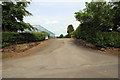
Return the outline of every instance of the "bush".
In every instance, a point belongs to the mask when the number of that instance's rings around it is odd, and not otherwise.
[[[96,28],[90,27],[91,26],[90,23],[88,27],[88,25],[85,25],[88,23],[84,24],[83,23],[79,25],[77,29],[76,29],[74,33],[76,36],[74,36],[78,39],[81,39],[91,43],[94,45],[96,45],[98,47],[120,47],[120,32],[103,32],[98,30],[100,29]]]
[[[3,32],[2,35],[2,47],[4,47],[15,44],[27,43],[40,41],[45,40],[45,36],[49,34],[43,33],[23,33],[9,32]]]
[[[63,34],[59,34],[61,35],[57,38],[64,38],[64,35]]]
[[[97,33],[95,38],[93,38],[93,42],[91,42],[97,46],[102,47],[120,47],[120,33],[118,32],[100,32],[102,33]]]
[[[88,32],[82,31],[80,31],[78,36],[78,34],[76,34],[76,38],[85,40],[85,41],[89,42],[98,47],[105,47],[103,48],[110,47],[120,47],[120,33],[118,32],[95,32],[97,33],[94,32],[88,33],[89,31]]]
[[[80,37],[80,24],[75,31],[73,33],[78,40]]]
[[[69,34],[65,35],[65,38],[71,38],[71,35],[68,33]]]

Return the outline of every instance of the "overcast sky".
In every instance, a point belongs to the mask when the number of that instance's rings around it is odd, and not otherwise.
[[[85,8],[85,2],[81,1],[82,2],[78,2],[78,0],[70,0],[69,2],[66,0],[62,0],[64,2],[59,2],[60,0],[52,0],[48,2],[47,0],[41,0],[37,1],[37,0],[33,2],[30,2],[32,3],[28,6],[27,10],[31,12],[34,15],[32,16],[28,16],[24,18],[24,21],[33,25],[40,25],[44,27],[54,33],[58,36],[58,35],[63,34],[65,35],[67,30],[67,26],[71,24],[73,25],[75,29],[76,29],[76,28],[79,24],[78,20],[77,22],[74,16],[75,15],[74,13]]]

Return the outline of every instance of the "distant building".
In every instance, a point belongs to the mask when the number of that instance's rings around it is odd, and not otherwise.
[[[55,36],[56,35],[52,32],[43,27],[39,25],[31,25],[34,27],[38,29],[39,30],[32,31],[35,32],[39,32],[46,33],[50,34],[50,37],[54,38]],[[26,31],[30,32],[27,30],[26,30]],[[47,37],[46,36],[46,38],[47,38]]]

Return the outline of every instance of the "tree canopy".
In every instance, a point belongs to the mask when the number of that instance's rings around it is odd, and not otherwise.
[[[111,14],[111,10],[112,12],[111,8],[113,7],[105,2],[93,2],[89,3],[86,3],[86,8],[82,11],[74,13],[77,15],[75,16],[77,20],[81,22],[81,24],[85,24],[92,27],[89,28],[93,28],[97,30],[98,32],[98,30],[101,31],[106,31],[110,29],[111,28],[113,28],[113,22],[112,24],[113,14]]]
[[[118,2],[114,2],[110,4],[113,6],[112,12],[114,13],[113,17],[114,27],[113,25],[113,30],[116,31],[120,26],[120,1]]]
[[[76,38],[84,40],[93,44],[100,47],[109,47],[107,46],[114,47],[120,47],[120,31],[119,33],[120,29],[120,2],[108,2],[102,1],[104,2],[94,2],[86,3],[86,8],[75,13],[75,16],[76,20],[80,22],[80,24],[77,29],[76,29],[74,33],[76,36]]]
[[[120,25],[120,14],[119,16],[120,10],[120,2],[108,2],[110,3],[104,2],[93,2],[87,3],[86,1],[86,8],[82,11],[76,12],[75,14],[75,18],[82,24],[80,25],[85,25],[90,27],[88,28],[95,29],[97,31],[103,31],[105,32],[110,30],[111,28],[113,31],[117,31],[117,29]]]
[[[35,29],[37,28],[32,27],[29,23],[25,23],[23,20],[23,19],[26,15],[27,16],[33,15],[28,11],[27,12],[26,7],[31,3],[29,2],[3,2],[2,5],[2,10],[3,8],[2,13],[3,14],[2,17],[3,15],[2,19],[3,23],[2,24],[2,30],[5,31],[15,32],[20,31],[24,31],[26,29],[30,30],[30,31]]]
[[[67,32],[68,34],[74,31],[73,25],[68,25]]]
[[[62,34],[60,34],[59,38],[63,38],[65,36]]]

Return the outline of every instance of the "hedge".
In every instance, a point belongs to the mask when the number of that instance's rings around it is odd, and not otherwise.
[[[16,44],[27,43],[34,42],[41,41],[45,40],[45,36],[50,34],[44,33],[24,33],[10,32],[2,32],[2,47],[6,47],[7,46]]]
[[[80,25],[73,34],[75,34],[75,35],[77,39],[81,39],[91,43],[96,46],[99,47],[105,47],[103,48],[110,47],[119,47],[120,49],[120,32],[95,32],[94,30],[92,31],[88,29],[89,30],[81,30],[80,27]]]
[[[96,37],[94,38],[92,38],[91,44],[92,43],[99,47],[119,47],[120,49],[120,32],[103,32],[99,33],[96,33]]]

